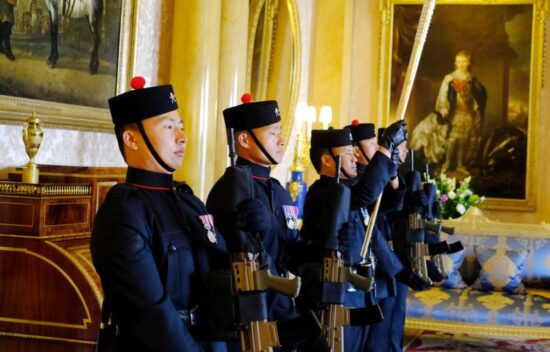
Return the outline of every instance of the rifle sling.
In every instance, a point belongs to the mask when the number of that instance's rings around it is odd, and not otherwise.
[[[384,318],[383,314],[379,305],[377,305],[361,308],[350,309],[350,326],[361,326],[374,324],[379,322],[383,320]]]
[[[329,282],[323,282],[322,284],[321,299],[321,303],[326,304],[344,304],[345,283]]]
[[[292,319],[281,321],[277,321],[277,330],[280,342],[282,346],[286,346],[295,344],[298,342],[303,341],[317,334],[321,331],[321,324],[313,312],[311,311]]]
[[[236,298],[239,311],[239,323],[243,324],[247,324],[254,321],[267,321],[268,317],[267,302],[266,291],[253,291],[251,292],[242,292],[238,294]]]

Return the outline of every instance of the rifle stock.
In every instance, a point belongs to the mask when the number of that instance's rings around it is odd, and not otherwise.
[[[350,310],[341,305],[333,304],[327,307],[325,311],[322,312],[321,319],[327,322],[325,331],[327,340],[332,352],[344,352],[344,334],[343,327],[350,324]]]
[[[241,331],[240,338],[241,346],[243,352],[271,352],[273,347],[281,346],[279,341],[276,323],[269,321],[253,321],[248,324],[247,329],[248,330],[246,334]]]
[[[454,227],[448,227],[443,225],[439,222],[432,222],[424,220],[423,223],[424,228],[429,231],[437,234],[438,235],[439,235],[441,231],[449,235],[454,235],[455,231]]]
[[[344,326],[349,324],[349,309],[340,304],[332,303],[325,306],[321,312],[321,319],[326,341],[330,347],[332,352],[344,352]],[[323,261],[323,281],[333,283],[341,283],[341,273],[344,266],[338,251],[332,251],[331,255],[326,255]]]
[[[431,279],[430,279],[428,274],[426,261],[429,256],[428,248],[426,244],[421,242],[413,242],[410,246],[410,253],[412,261],[413,271],[419,275],[423,279],[431,285],[432,283]]]
[[[272,275],[267,269],[263,269],[254,271],[254,283],[256,290],[262,290],[271,289],[277,292],[287,296],[293,297],[297,297],[301,287],[301,278],[296,276],[291,279],[284,278],[277,276]]]
[[[370,291],[373,287],[374,281],[372,277],[367,277],[353,272],[349,266],[345,266],[340,268],[340,272],[339,277],[341,281],[339,282],[348,282],[352,284],[356,287],[366,292]]]
[[[425,235],[422,216],[418,213],[413,213],[408,215],[408,234],[409,252],[413,271],[431,285],[432,283],[429,277],[427,269],[426,260],[430,257],[428,244],[425,243]]]
[[[445,262],[443,259],[443,254],[439,254],[434,256],[433,255],[433,260],[434,264],[438,270],[442,275],[446,280],[448,278],[447,271],[447,265],[446,267]]]

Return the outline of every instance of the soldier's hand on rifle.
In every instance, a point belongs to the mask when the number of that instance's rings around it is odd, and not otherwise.
[[[271,214],[270,212],[259,199],[248,199],[238,204],[235,219],[236,226],[243,231],[264,233],[272,228],[271,219]]]
[[[393,123],[385,129],[381,138],[378,144],[383,147],[393,154],[394,150],[402,143],[407,140],[407,135],[406,122],[403,120],[401,120]]]
[[[404,269],[395,276],[397,280],[405,284],[415,291],[421,291],[426,290],[431,287],[427,282],[409,268],[405,267]]]

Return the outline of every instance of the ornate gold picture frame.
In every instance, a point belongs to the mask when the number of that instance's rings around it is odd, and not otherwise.
[[[482,206],[491,209],[521,210],[530,211],[535,209],[535,194],[538,140],[536,132],[538,128],[542,79],[542,63],[544,39],[544,25],[548,8],[547,0],[438,0],[432,20],[406,114],[409,131],[409,149],[415,150],[415,168],[424,171],[427,163],[433,176],[443,172],[460,180],[471,175],[473,191],[488,198]],[[382,41],[380,59],[380,111],[388,123],[393,120],[413,44],[423,2],[419,0],[383,0]]]
[[[16,59],[12,61],[1,55],[0,60],[0,122],[11,123],[23,121],[34,112],[46,126],[101,131],[112,131],[112,124],[107,107],[107,99],[125,90],[134,71],[135,49],[137,25],[138,0],[91,1],[86,3],[81,0],[75,0],[74,6],[63,7],[59,1],[57,25],[53,31],[57,31],[57,36],[51,36],[52,26],[49,21],[50,14],[46,2],[58,3],[53,0],[44,1],[20,0],[14,9],[14,20],[11,38],[11,46]],[[98,68],[92,68],[94,44],[98,45]],[[52,54],[56,45],[58,55]],[[101,4],[96,7],[85,4]]]

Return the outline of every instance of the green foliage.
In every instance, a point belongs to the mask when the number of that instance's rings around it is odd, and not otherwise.
[[[470,186],[471,176],[468,177],[458,183],[457,183],[456,178],[450,178],[444,173],[433,180],[436,186],[437,192],[436,196],[441,205],[441,218],[443,219],[456,218],[462,216],[469,207],[478,205],[484,201],[485,197],[474,194]]]

